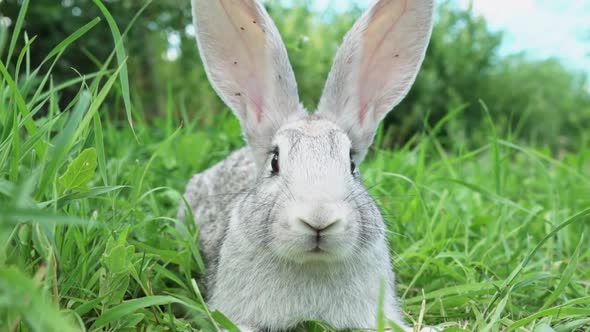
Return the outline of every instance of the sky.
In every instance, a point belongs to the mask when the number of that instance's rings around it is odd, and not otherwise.
[[[524,51],[529,56],[536,59],[555,57],[559,59],[569,68],[585,71],[590,75],[590,0],[455,0],[461,7],[466,8],[472,3],[474,13],[485,17],[491,29],[505,31],[504,43],[501,50],[504,55]],[[353,4],[364,5],[370,2],[366,0],[313,0],[314,4],[319,11],[331,8],[338,10],[344,10]]]

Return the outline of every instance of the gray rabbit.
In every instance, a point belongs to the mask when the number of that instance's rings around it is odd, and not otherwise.
[[[194,176],[187,185],[185,197],[200,228],[200,247],[207,264],[207,300],[210,307],[219,310],[246,329],[286,330],[305,320],[323,320],[338,329],[375,327],[380,293],[384,292],[384,312],[387,318],[407,330],[395,292],[394,278],[383,219],[377,206],[362,184],[357,166],[364,158],[372,142],[379,123],[391,109],[404,98],[414,81],[423,60],[432,29],[433,0],[380,0],[373,3],[347,34],[337,53],[316,113],[310,115],[299,102],[296,81],[283,43],[277,29],[262,5],[255,0],[191,0],[199,50],[212,86],[239,119],[247,145],[211,168]],[[187,214],[182,203],[178,217],[184,219]]]

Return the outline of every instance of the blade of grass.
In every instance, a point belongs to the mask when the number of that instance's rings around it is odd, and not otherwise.
[[[582,245],[585,239],[585,233],[582,233],[582,235],[570,260],[570,261],[564,270],[561,276],[559,284],[546,300],[541,310],[547,308],[556,301],[559,296],[563,292],[570,282],[575,274]]]
[[[125,317],[141,309],[149,307],[175,303],[180,304],[187,304],[182,301],[172,296],[158,296],[150,296],[126,301],[119,305],[107,310],[97,318],[93,325],[88,330],[101,330],[109,324]]]
[[[47,62],[47,61],[60,53],[66,49],[70,45],[83,36],[101,21],[101,20],[98,16],[92,20],[81,27],[75,31],[66,38],[56,45],[48,54],[41,63],[40,67]]]
[[[26,119],[29,114],[29,110],[21,93],[18,87],[15,82],[12,78],[7,69],[0,61],[0,72],[3,76],[13,94],[14,100],[18,109],[20,112],[22,117]],[[36,125],[30,117],[24,124],[27,131],[29,135],[35,135],[37,131]],[[37,149],[44,154],[45,146],[41,144],[37,145]]]
[[[26,42],[21,51],[17,60],[16,66],[16,72],[14,76],[15,77],[15,81],[18,82],[20,70],[24,57],[29,54],[30,48],[32,44],[36,39],[37,36],[34,36],[34,37],[26,41]]]
[[[590,328],[590,318],[583,318],[581,319],[580,319],[565,323],[555,327],[555,331],[558,332],[565,332],[578,331],[577,329],[581,328],[585,326]]]
[[[6,23],[0,22],[0,57],[3,53],[6,42],[8,34],[8,27]]]
[[[517,321],[512,324],[508,327],[507,332],[513,331],[539,318],[544,317],[555,315],[565,316],[569,315],[574,316],[579,316],[586,317],[590,316],[590,308],[579,308],[559,306],[548,309],[542,310],[531,315],[523,319]]]
[[[88,198],[92,198],[107,194],[112,192],[121,190],[130,187],[121,185],[119,186],[114,186],[96,187],[84,192],[69,194],[58,199],[57,204],[58,209],[63,207],[67,204],[71,202],[76,200],[80,200]],[[50,203],[51,201],[46,202]]]
[[[107,170],[104,143],[104,136],[103,132],[102,125],[99,114],[95,113],[93,117],[94,130],[95,146],[97,150],[97,155],[99,168],[99,172],[105,186],[108,186]]]
[[[10,44],[6,60],[5,62],[7,67],[9,66],[11,61],[12,55],[16,46],[17,41],[19,38],[20,34],[28,8],[30,0],[25,0],[20,4],[20,8],[16,23],[14,27]]]
[[[21,141],[18,128],[18,113],[14,112],[13,115],[14,119],[13,122],[12,135],[11,154],[12,154],[10,170],[10,179],[14,182],[18,182],[19,169],[19,165],[20,165],[18,156],[22,155],[21,154]]]
[[[55,65],[65,51],[70,45],[83,36],[100,22],[100,18],[96,18],[75,31],[53,48],[37,68],[33,71],[28,80],[29,84],[33,84],[35,82],[35,78],[44,64],[52,58],[54,58],[50,68],[42,79],[29,103],[29,108],[31,104],[36,103],[39,98],[44,99],[40,97],[47,81]]]
[[[101,65],[101,61],[97,58],[85,48],[83,48],[82,51],[97,67],[99,69],[99,73],[105,72],[109,72],[108,67],[110,63],[115,55],[117,50],[115,49],[111,52],[105,61]],[[151,4],[152,0],[148,0],[137,12],[133,17],[129,23],[121,36],[122,38],[126,36],[137,20],[146,9]],[[95,81],[94,81],[92,85],[97,85],[100,81],[101,77],[97,77]]]
[[[208,308],[200,290],[195,280],[196,279],[191,279],[191,284],[194,291],[197,296],[198,301],[203,305],[204,311],[211,322],[212,322],[216,332],[221,332],[218,325],[212,315],[212,314]]]
[[[80,96],[79,100],[63,130],[59,134],[52,149],[45,167],[42,166],[43,171],[38,190],[38,198],[45,194],[45,191],[50,183],[55,177],[61,164],[65,161],[68,153],[77,137],[76,131],[79,127],[84,115],[89,107],[91,99],[90,92],[84,91]]]
[[[489,311],[497,299],[511,286],[518,275],[528,264],[536,252],[542,247],[545,242],[557,234],[561,230],[576,221],[585,216],[590,215],[590,208],[587,208],[571,216],[565,220],[557,226],[542,239],[517,266],[499,288],[490,301],[484,312],[484,315],[489,312]]]
[[[126,63],[126,55],[121,34],[119,29],[114,19],[108,10],[100,0],[94,0],[94,2],[98,7],[106,19],[113,37],[115,45],[116,55],[120,68],[119,74],[121,86],[121,91],[123,98],[128,121],[131,129],[136,139],[139,140],[135,132],[131,112],[131,99],[130,95],[128,71]]]
[[[88,224],[86,220],[76,217],[61,215],[50,213],[44,210],[26,209],[7,206],[0,208],[0,217],[4,223],[12,224],[16,224],[29,221],[34,223],[50,225],[83,225]]]
[[[95,114],[102,105],[107,96],[115,82],[117,78],[119,71],[123,68],[120,66],[107,81],[102,88],[98,94],[97,94],[89,108],[89,109],[85,116],[82,120],[76,131],[75,138],[81,135],[83,131],[87,129],[89,125]]]
[[[22,162],[24,158],[26,158],[34,147],[38,144],[45,144],[40,142],[44,136],[48,136],[51,130],[56,123],[60,120],[63,113],[56,115],[45,123],[42,127],[38,128],[38,132],[35,135],[26,137],[26,141],[24,142],[21,150],[21,154],[18,162]],[[36,113],[36,110],[33,110],[32,114]]]
[[[493,331],[497,330],[497,326],[498,326],[501,319],[501,316],[510,298],[510,293],[512,289],[509,289],[506,293],[503,298],[496,307],[494,311],[489,319],[489,323],[482,331],[482,332],[486,332]]]
[[[502,184],[501,180],[502,178],[500,160],[500,156],[499,141],[497,131],[490,113],[487,106],[483,100],[479,99],[479,103],[483,109],[485,113],[491,130],[492,136],[492,142],[491,142],[493,154],[494,170],[496,194],[500,195],[502,191]]]

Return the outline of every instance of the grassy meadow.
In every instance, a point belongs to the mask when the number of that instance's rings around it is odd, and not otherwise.
[[[217,331],[236,328],[222,313],[208,311],[196,281],[205,270],[196,243],[198,232],[193,225],[183,226],[174,216],[189,177],[221,160],[231,151],[243,145],[237,120],[214,96],[206,82],[183,90],[170,85],[163,95],[160,112],[151,114],[141,96],[151,94],[135,85],[131,54],[125,47],[126,26],[118,26],[106,6],[95,0],[101,14],[57,42],[40,63],[31,62],[36,40],[23,29],[29,1],[25,1],[10,30],[0,30],[0,318],[0,331]],[[493,99],[484,98],[469,105],[448,103],[434,123],[425,116],[412,119],[421,127],[399,143],[391,144],[392,131],[381,128],[369,157],[361,166],[363,181],[386,215],[391,251],[406,320],[416,326],[437,325],[449,331],[511,331],[546,332],[590,331],[590,141],[582,129],[562,146],[527,138],[501,120]],[[51,71],[95,28],[109,31],[109,57],[94,60],[95,71],[80,73],[56,82]],[[456,129],[464,126],[467,116],[481,119],[473,137]],[[211,97],[199,105],[187,97],[191,88],[203,90]],[[330,328],[320,323],[309,323],[306,328],[316,331]],[[67,89],[76,91],[65,103],[61,97]],[[324,77],[305,76],[321,86]],[[538,117],[533,122],[552,121]]]

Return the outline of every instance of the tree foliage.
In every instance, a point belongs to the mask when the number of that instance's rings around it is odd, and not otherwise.
[[[451,111],[461,108],[460,116],[454,117],[446,132],[440,133],[444,138],[463,140],[467,145],[485,140],[480,133],[486,117],[482,102],[488,106],[491,117],[498,129],[517,137],[553,147],[572,147],[585,138],[583,128],[590,126],[590,98],[586,76],[568,71],[558,60],[531,60],[526,55],[500,56],[499,51],[503,37],[501,33],[490,31],[484,18],[475,16],[471,11],[458,9],[451,1],[440,5],[430,47],[415,86],[407,97],[386,120],[383,144],[390,146],[406,143],[419,130],[431,127]],[[224,106],[209,85],[198,55],[191,26],[189,1],[159,0],[150,3],[133,24],[126,37],[134,102],[138,108],[156,115],[169,106],[166,98],[172,90],[178,98],[173,106],[210,124],[212,115],[221,110]],[[296,0],[295,5],[279,0],[266,3],[285,40],[298,81],[302,101],[311,111],[317,104],[335,52],[343,36],[361,12],[359,8],[343,13],[317,13],[310,10],[309,2]],[[31,64],[39,64],[51,48],[73,31],[101,14],[92,0],[32,1],[24,28],[30,37],[37,36],[31,50]],[[53,70],[53,79],[58,82],[77,75],[92,73],[109,57],[113,44],[106,22],[102,22],[62,58]],[[143,1],[113,0],[104,2],[121,29],[126,29],[144,5]],[[3,15],[16,19],[21,0],[6,0],[1,10]],[[67,105],[77,90],[73,89],[61,97],[62,106]],[[167,57],[167,52],[175,53],[173,58]]]

